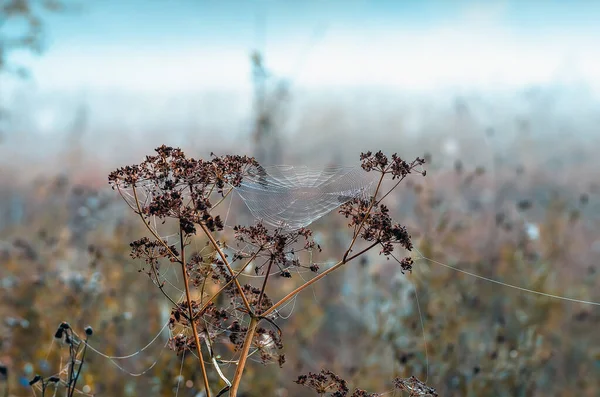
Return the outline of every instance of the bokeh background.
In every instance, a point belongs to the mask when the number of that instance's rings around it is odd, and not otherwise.
[[[282,369],[253,362],[247,370],[246,396],[308,396],[310,391],[292,383],[299,374],[328,367],[353,385],[374,392],[389,392],[393,377],[415,375],[437,389],[441,396],[600,396],[600,312],[597,306],[554,299],[494,284],[439,265],[436,261],[501,282],[564,297],[600,302],[597,265],[600,258],[600,129],[600,1],[564,1],[260,0],[237,1],[173,0],[0,0],[0,365],[0,392],[7,396],[31,396],[27,382],[36,373],[49,375],[60,369],[62,349],[52,336],[60,321],[68,321],[80,333],[88,323],[96,329],[91,344],[107,356],[131,355],[159,335],[148,348],[116,365],[101,355],[90,353],[79,386],[82,392],[103,396],[203,396],[201,382],[192,357],[182,359],[164,347],[165,333],[158,334],[170,311],[162,296],[129,257],[129,242],[145,234],[137,219],[107,184],[107,173],[118,166],[136,163],[160,144],[179,146],[192,157],[231,153],[255,155],[262,164],[357,165],[360,151],[384,149],[407,158],[426,156],[427,177],[409,179],[388,202],[395,218],[407,225],[422,256],[409,276],[376,254],[349,266],[298,297],[282,322],[287,362]],[[313,225],[325,248],[320,261],[337,259],[349,239],[344,219],[332,214]],[[247,215],[234,197],[229,222],[234,224],[237,212]]]

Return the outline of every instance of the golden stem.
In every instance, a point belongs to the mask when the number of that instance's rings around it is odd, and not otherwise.
[[[247,331],[242,349],[241,354],[232,383],[229,396],[232,397],[237,397],[237,393],[240,385],[243,373],[255,333],[258,326],[258,318],[254,317],[251,317],[250,323]]]
[[[206,370],[201,349],[201,346],[194,318],[192,306],[192,302],[189,288],[184,249],[185,249],[183,232],[180,228],[180,232],[181,262],[181,267],[183,275],[187,302],[188,306],[190,323],[195,341],[198,358],[201,368],[202,376],[207,397],[211,396]]]

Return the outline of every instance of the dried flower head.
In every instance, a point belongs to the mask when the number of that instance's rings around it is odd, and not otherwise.
[[[360,237],[368,242],[376,243],[381,246],[381,254],[388,256],[392,253],[396,244],[410,251],[412,248],[411,238],[404,226],[393,222],[389,214],[389,209],[385,205],[362,198],[357,198],[341,206],[339,212],[350,220],[349,227],[358,229],[360,227]]]
[[[312,389],[320,395],[330,392],[332,397],[346,397],[349,391],[346,381],[331,371],[322,369],[320,373],[315,373],[309,372],[308,375],[300,375],[295,383],[305,386]]]
[[[396,153],[392,154],[391,160],[381,151],[379,151],[374,154],[369,151],[360,154],[361,165],[364,170],[368,172],[375,171],[391,175],[393,179],[403,178],[414,171],[416,167],[423,165],[426,161],[418,157],[412,162],[408,163],[399,157]],[[421,171],[422,175],[425,175],[425,171]]]
[[[258,166],[252,157],[230,155],[218,157],[213,155],[212,160],[187,158],[181,149],[169,147],[163,145],[155,150],[157,154],[153,156],[147,156],[145,160],[138,165],[122,167],[109,174],[109,184],[123,194],[124,190],[132,189],[136,199],[134,209],[146,218],[155,217],[164,221],[168,218],[177,219],[186,235],[196,234],[195,225],[202,222],[210,231],[221,230],[223,226],[222,219],[211,215],[210,210],[213,206],[211,194],[225,195],[225,186],[239,186],[243,176],[251,166]]]

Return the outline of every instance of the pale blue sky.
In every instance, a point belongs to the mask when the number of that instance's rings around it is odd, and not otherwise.
[[[249,88],[249,51],[256,46],[265,48],[270,67],[279,75],[291,77],[299,87],[308,87],[389,85],[409,89],[435,89],[441,86],[511,87],[574,79],[600,88],[600,52],[596,43],[600,42],[600,1],[519,0],[515,1],[439,1],[327,0],[298,1],[266,0],[255,1],[179,0],[82,0],[85,9],[76,15],[60,15],[49,18],[49,49],[42,58],[25,59],[31,67],[40,90],[118,89],[122,90],[176,92],[220,88]]]

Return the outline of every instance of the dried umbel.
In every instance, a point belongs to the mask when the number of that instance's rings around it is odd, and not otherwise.
[[[255,247],[244,255],[253,257],[255,262],[254,271],[255,275],[264,275],[269,274],[273,268],[278,268],[280,277],[291,278],[291,270],[299,268],[307,268],[314,272],[319,270],[312,265],[307,266],[302,264],[298,257],[299,253],[305,251],[321,251],[321,247],[312,240],[312,233],[309,229],[303,228],[293,231],[285,231],[282,229],[269,230],[261,222],[253,226],[235,226],[233,229],[235,233],[235,240],[240,243],[247,244]],[[267,307],[259,311],[260,313],[269,308]]]
[[[346,381],[331,371],[322,369],[320,373],[311,373],[299,376],[295,383],[305,386],[312,389],[320,396],[328,395],[332,397],[374,397],[383,396],[383,394],[375,393],[370,393],[361,389],[355,389],[351,395],[349,395],[349,388]]]
[[[405,227],[397,223],[394,224],[389,214],[389,210],[385,205],[377,203],[372,204],[370,201],[363,199],[355,199],[341,207],[339,212],[346,217],[350,219],[349,227],[353,228],[357,228],[362,225],[359,235],[364,241],[371,242],[377,242],[381,249],[381,253],[387,256],[391,255],[394,250],[396,244],[409,251],[412,249],[412,243],[409,235]],[[368,218],[365,214],[369,214]]]
[[[383,174],[390,175],[393,180],[397,179],[401,179],[414,172],[416,167],[424,164],[426,160],[419,158],[415,159],[412,163],[408,163],[400,158],[397,154],[393,154],[390,161],[387,156],[380,151],[374,154],[370,151],[365,153],[361,153],[360,158],[362,163],[361,165],[364,170],[368,172],[375,171]],[[423,171],[421,173],[424,177],[427,173]]]
[[[258,165],[254,159],[246,156],[230,156],[214,157],[209,161],[187,158],[181,150],[163,145],[156,149],[157,155],[147,156],[145,161],[137,165],[122,167],[109,174],[109,184],[120,191],[133,189],[136,209],[146,218],[155,217],[161,220],[169,218],[177,219],[186,235],[196,234],[195,225],[201,223],[212,232],[223,229],[221,218],[212,216],[211,211],[213,204],[211,200],[212,193],[223,195],[226,187],[239,185],[245,172],[252,166]],[[137,198],[140,189],[147,199],[142,202]]]
[[[303,375],[299,376],[295,383],[308,387],[314,390],[317,394],[322,395],[330,392],[332,397],[345,397],[348,395],[349,389],[346,381],[334,373],[328,370],[321,370],[321,373],[310,373],[307,375]]]
[[[312,239],[312,232],[305,227],[268,227],[259,220],[254,225],[233,225],[233,241],[239,248],[233,256],[225,253],[226,244],[220,239],[225,225],[215,210],[234,189],[242,184],[245,176],[253,177],[256,170],[262,169],[253,158],[242,156],[211,156],[210,160],[187,158],[180,149],[162,146],[140,164],[120,168],[109,175],[109,183],[124,198],[131,208],[142,220],[152,237],[144,237],[131,243],[131,257],[144,260],[146,273],[173,305],[169,325],[173,333],[169,346],[179,354],[190,349],[196,350],[207,396],[211,396],[205,361],[211,363],[226,387],[217,394],[227,393],[236,397],[248,355],[255,354],[264,362],[284,363],[282,333],[276,322],[279,308],[312,284],[371,249],[378,247],[382,255],[396,259],[394,252],[397,247],[410,252],[412,245],[407,229],[392,220],[389,209],[381,201],[407,176],[417,171],[424,161],[418,158],[409,164],[394,154],[389,158],[381,152],[361,154],[363,171],[379,174],[379,181],[372,197],[356,196],[339,201],[340,211],[349,221],[352,237],[342,259],[335,265],[323,271],[312,260],[307,263],[302,262],[302,252],[317,253],[322,249]],[[300,268],[307,269],[316,275],[293,290],[276,302],[267,294],[270,279],[289,279]],[[348,392],[345,382],[329,371],[311,374],[297,381],[320,390],[332,391],[334,396],[346,396]],[[180,264],[186,299],[180,302],[168,295],[160,268],[163,262]],[[236,371],[231,381],[224,375],[214,354],[214,343],[228,344],[238,355]],[[158,233],[155,225],[167,222],[176,223],[179,231],[178,244],[171,244]],[[199,234],[209,239],[204,250],[187,253],[192,237]],[[240,282],[240,278],[250,266],[259,282],[255,285]],[[398,261],[401,271],[411,271],[412,259],[408,257]],[[387,192],[382,191],[385,178],[395,182]],[[366,247],[354,254],[353,248],[360,239]],[[365,391],[357,390],[353,396],[369,396]],[[192,298],[192,286],[200,292]],[[262,189],[268,191],[268,184]]]

